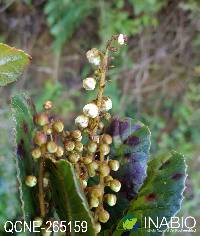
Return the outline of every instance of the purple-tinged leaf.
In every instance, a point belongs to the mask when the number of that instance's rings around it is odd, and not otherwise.
[[[128,233],[128,235],[139,236],[141,235],[156,236],[162,235],[162,230],[166,230],[166,226],[164,223],[160,229],[153,228],[153,224],[151,224],[151,232],[148,232],[144,225],[144,217],[150,217],[155,223],[158,217],[160,223],[163,217],[169,222],[170,218],[177,214],[181,206],[183,198],[183,192],[185,188],[186,172],[186,166],[184,158],[182,155],[174,152],[169,156],[165,157],[161,156],[157,158],[152,159],[148,164],[148,176],[138,194],[137,198],[131,201],[129,209],[126,213],[126,215],[133,215],[142,222],[136,233],[124,230],[120,231],[118,229],[121,223],[119,220],[118,225],[114,232],[110,232],[112,236],[117,236],[124,235],[124,232]]]
[[[120,170],[116,173],[116,177],[122,182],[122,191],[126,197],[126,198],[130,200],[134,198],[142,185],[146,177],[147,163],[149,155],[150,143],[150,132],[147,126],[140,122],[134,119],[128,118],[122,119],[118,118],[114,118],[111,123],[108,129],[108,133],[113,136],[113,142],[111,152],[111,158],[119,160],[121,165]]]
[[[120,170],[112,173],[112,176],[120,180],[122,184],[122,188],[117,197],[117,204],[113,207],[106,207],[112,216],[108,224],[106,224],[104,229],[110,228],[112,224],[114,224],[122,217],[123,213],[128,207],[131,200],[135,198],[144,181],[146,177],[147,167],[147,162],[149,157],[150,141],[150,132],[147,126],[140,122],[134,119],[128,118],[122,119],[115,117],[106,131],[113,137],[113,142],[111,147],[111,151],[110,158],[119,160],[120,164]]]

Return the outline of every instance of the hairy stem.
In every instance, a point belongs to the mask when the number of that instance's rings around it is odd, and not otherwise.
[[[97,106],[99,110],[100,110],[102,102],[103,94],[105,89],[106,75],[108,64],[108,58],[109,48],[107,48],[104,56],[103,59],[101,67],[101,75],[99,85],[99,89],[97,97]],[[104,161],[104,156],[103,151],[100,145],[100,163],[103,163]],[[100,176],[100,185],[103,186],[104,186],[104,178],[101,174]],[[98,116],[97,124],[95,128],[95,133],[100,121],[100,117]],[[103,203],[103,196],[102,194],[101,201],[99,208],[100,207],[101,207]]]
[[[106,49],[106,52],[104,56],[101,68],[101,75],[99,85],[99,89],[97,97],[97,105],[99,109],[101,106],[102,99],[105,87],[105,82],[107,69],[108,61],[108,49]]]

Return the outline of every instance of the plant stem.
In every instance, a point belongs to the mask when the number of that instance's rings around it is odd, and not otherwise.
[[[97,106],[99,110],[99,112],[101,107],[103,95],[105,88],[106,75],[108,63],[108,57],[109,49],[107,46],[106,50],[105,55],[104,55],[101,67],[101,75],[99,85],[99,90],[97,96]],[[103,163],[104,161],[104,155],[100,145],[100,163]],[[104,178],[101,174],[100,177],[100,186],[104,187]],[[97,123],[94,130],[94,132],[95,134],[98,127],[100,121],[100,117],[98,115]],[[103,203],[103,194],[102,194],[100,206],[98,207],[101,207]],[[103,191],[104,193],[104,188]]]
[[[106,49],[106,52],[104,56],[101,68],[101,76],[99,84],[99,89],[97,97],[97,105],[99,109],[101,106],[102,99],[105,87],[105,81],[107,69],[108,59],[108,49]]]
[[[38,180],[39,184],[38,182],[39,190],[39,198],[40,212],[42,219],[45,215],[45,211],[44,196],[43,183],[44,167],[44,159],[42,156],[40,161],[39,168],[39,175]]]

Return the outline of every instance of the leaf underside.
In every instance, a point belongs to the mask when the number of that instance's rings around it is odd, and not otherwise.
[[[151,217],[155,223],[158,216],[160,220],[165,217],[167,221],[179,211],[183,197],[183,192],[185,187],[186,171],[186,166],[184,158],[182,155],[174,152],[170,156],[164,159],[163,157],[156,158],[150,161],[148,165],[148,176],[136,199],[131,202],[130,207],[126,215],[134,215],[140,222],[140,226],[137,232],[131,232],[130,235],[145,235],[152,236],[161,235],[161,232],[147,232],[144,226],[144,217]],[[117,236],[122,235],[123,231],[119,230],[121,222],[118,223],[118,229],[115,230],[112,235]],[[160,228],[162,230],[166,229],[166,225]],[[153,227],[151,230],[155,230]]]
[[[89,235],[91,236],[96,235],[94,230],[92,217],[91,217],[89,208],[87,202],[83,193],[80,187],[74,168],[70,162],[64,160],[54,161],[50,159],[47,159],[46,162],[47,169],[49,170],[53,196],[54,201],[56,210],[60,219],[67,222],[72,221],[73,224],[76,221],[81,221],[79,222],[86,221],[87,223],[87,233],[83,233],[83,235]],[[73,228],[71,235],[82,235],[81,232],[75,232]]]
[[[33,104],[31,100],[28,96],[24,94],[20,94],[13,97],[12,96],[11,105],[13,118],[15,122],[15,128],[16,150],[17,156],[16,160],[18,177],[19,185],[20,197],[22,204],[22,208],[24,220],[28,221],[33,219],[38,213],[37,194],[35,194],[37,186],[33,188],[30,188],[25,185],[25,177],[28,175],[36,175],[36,167],[31,155],[32,143],[32,135],[34,130],[33,117],[35,113],[35,109]]]
[[[24,70],[30,61],[30,56],[21,50],[19,50],[15,48],[10,47],[7,45],[0,43],[0,86],[4,86],[17,80]]]

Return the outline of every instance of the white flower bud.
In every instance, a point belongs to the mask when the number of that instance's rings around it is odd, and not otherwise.
[[[75,120],[75,124],[80,127],[82,128],[86,128],[87,127],[89,122],[89,118],[87,116],[83,115],[79,115]]]
[[[98,113],[98,108],[94,103],[90,103],[86,105],[83,107],[83,113],[88,116],[92,118],[93,118],[97,117],[99,112]]]
[[[90,77],[89,77],[83,80],[83,88],[85,88],[87,90],[94,90],[96,85],[96,80],[94,78]]]
[[[90,63],[96,65],[96,66],[100,65],[101,60],[99,51],[97,50],[99,49],[93,48],[87,52],[86,55],[87,58]]]
[[[112,109],[112,100],[108,97],[103,97],[102,103],[101,106],[101,111],[104,112],[108,111],[108,110]]]
[[[119,34],[118,38],[118,42],[120,45],[124,45],[125,41],[125,38],[123,34]]]

